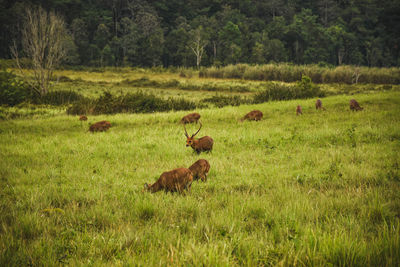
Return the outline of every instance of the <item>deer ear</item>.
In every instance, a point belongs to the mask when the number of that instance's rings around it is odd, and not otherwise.
[[[149,186],[146,182],[144,185],[144,188],[145,190],[149,188]]]

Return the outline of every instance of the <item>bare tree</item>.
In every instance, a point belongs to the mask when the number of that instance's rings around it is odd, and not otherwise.
[[[199,68],[202,58],[204,52],[204,48],[207,44],[207,40],[202,36],[202,28],[200,25],[200,27],[193,31],[192,32],[192,37],[190,41],[189,42],[189,46],[192,50],[193,52],[196,56],[196,62],[197,68]]]
[[[21,39],[22,51],[19,50],[14,40],[14,46],[11,47],[12,54],[16,62],[18,68],[28,84],[41,96],[46,94],[49,90],[54,69],[60,64],[66,53],[65,51],[64,42],[67,33],[64,20],[53,12],[47,12],[42,7],[26,8],[25,13],[25,18],[22,26],[21,35]],[[33,75],[33,79],[29,78],[23,69],[27,67],[22,64],[20,54],[21,52],[29,59],[32,67]]]

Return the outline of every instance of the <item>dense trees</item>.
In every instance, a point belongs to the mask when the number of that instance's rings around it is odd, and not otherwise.
[[[53,10],[64,16],[68,30],[72,37],[68,40],[67,51],[68,55],[64,64],[75,65],[79,64],[97,66],[113,65],[118,66],[128,65],[133,66],[179,66],[222,65],[240,63],[292,62],[298,64],[319,63],[335,65],[347,64],[373,66],[400,66],[399,54],[400,44],[400,2],[388,0],[319,0],[315,1],[285,0],[186,0],[111,0],[107,1],[59,0],[22,0],[18,1],[0,0],[0,58],[11,58],[10,48],[14,39],[19,40],[16,33],[21,26],[21,12],[26,4],[40,5],[48,11]]]

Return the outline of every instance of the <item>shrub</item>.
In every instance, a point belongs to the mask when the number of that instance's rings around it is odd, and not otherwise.
[[[40,97],[36,96],[31,99],[33,104],[44,104],[57,106],[70,104],[80,100],[84,98],[81,94],[77,93],[78,92],[63,90],[59,90],[61,91],[51,91],[44,95]]]
[[[311,79],[307,76],[303,76],[301,81],[300,81],[295,85],[290,85],[275,83],[269,83],[267,89],[254,95],[253,99],[253,103],[260,103],[277,100],[286,100],[295,99],[308,98],[317,96],[321,97],[325,95],[324,94],[319,87],[312,83]]]
[[[30,92],[27,86],[20,80],[17,77],[14,73],[6,71],[4,68],[0,73],[0,104],[5,105],[14,106],[27,100],[30,95]]]
[[[195,109],[196,105],[194,102],[188,101],[182,98],[178,99],[170,98],[165,100],[154,95],[142,93],[142,92],[123,94],[117,96],[113,95],[109,92],[104,92],[98,99],[91,101],[87,99],[83,99],[73,104],[67,111],[68,114],[103,114],[126,113],[141,113],[160,112],[172,110],[186,110]]]
[[[229,105],[234,106],[238,106],[242,104],[246,104],[251,102],[246,98],[243,98],[239,96],[224,96],[216,95],[209,98],[206,98],[201,101],[204,103],[211,103],[220,108]]]
[[[199,77],[226,78],[239,78],[249,80],[279,81],[288,82],[300,81],[303,75],[310,77],[316,83],[344,83],[351,84],[355,82],[354,76],[360,77],[357,82],[362,83],[391,84],[400,84],[400,68],[373,68],[353,66],[338,66],[334,68],[332,66],[324,64],[314,65],[294,65],[285,63],[277,64],[256,65],[252,66],[244,64],[230,65],[218,68],[214,67],[203,69],[199,72]]]

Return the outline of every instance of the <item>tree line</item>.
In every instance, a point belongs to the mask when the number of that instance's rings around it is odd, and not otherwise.
[[[143,67],[160,66],[168,67],[173,66],[220,66],[239,63],[262,64],[273,62],[290,62],[296,64],[317,64],[338,66],[345,64],[384,67],[400,66],[399,52],[400,44],[400,1],[384,0],[191,0],[46,0],[18,1],[0,0],[0,58],[12,58],[11,48],[14,40],[18,46],[21,25],[24,19],[24,11],[27,5],[41,5],[46,11],[54,11],[64,19],[67,30],[64,42],[67,52],[63,64],[67,65],[108,66],[139,66]]]

